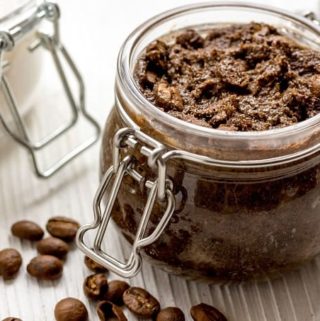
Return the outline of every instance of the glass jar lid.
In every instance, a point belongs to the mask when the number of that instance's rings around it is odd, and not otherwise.
[[[11,1],[5,0],[0,0],[0,23],[3,24],[8,24],[12,19],[16,18],[30,8],[35,6],[38,2],[37,0],[9,0]]]
[[[0,0],[0,90],[3,94],[7,108],[10,112],[14,121],[16,130],[4,118],[0,112],[0,124],[7,133],[18,143],[27,149],[31,156],[36,174],[41,178],[47,178],[51,176],[61,169],[72,160],[95,143],[98,139],[100,131],[99,125],[86,110],[85,101],[85,88],[83,80],[77,67],[68,51],[60,40],[60,10],[58,5],[49,1],[39,0]],[[28,43],[24,43],[23,51],[27,54],[32,55],[37,51],[49,52],[53,63],[63,87],[63,91],[67,98],[68,104],[71,109],[72,115],[69,120],[36,142],[30,139],[27,128],[24,123],[19,111],[19,104],[15,96],[14,82],[10,82],[4,70],[13,65],[6,55],[18,48],[17,44],[31,34],[33,39],[26,39]],[[82,116],[92,127],[95,133],[65,154],[54,163],[49,166],[40,166],[37,155],[49,145],[53,144],[61,136],[67,132],[78,123],[79,116]],[[65,68],[69,69],[74,77],[73,77],[80,89],[78,93],[73,91],[66,73]],[[20,72],[26,72],[25,69]]]
[[[7,16],[12,14],[14,12],[24,7],[30,3],[32,2],[36,2],[33,0],[13,0],[9,1],[5,0],[0,0],[0,18],[2,19]]]

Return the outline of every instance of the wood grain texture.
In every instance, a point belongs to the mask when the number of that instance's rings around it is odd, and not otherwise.
[[[54,321],[53,311],[55,303],[63,297],[71,296],[84,300],[89,310],[91,321],[98,320],[94,308],[83,295],[82,282],[89,272],[83,263],[83,254],[73,246],[66,262],[62,279],[54,282],[39,282],[26,274],[26,265],[36,254],[35,244],[20,240],[10,235],[9,228],[13,222],[22,219],[31,219],[44,226],[49,216],[60,215],[72,216],[83,224],[92,220],[92,201],[98,182],[98,170],[99,146],[97,145],[51,179],[46,181],[39,180],[33,175],[26,152],[7,137],[1,136],[0,141],[0,248],[13,247],[23,252],[24,264],[16,280],[5,282],[0,278],[0,320],[8,316],[20,317],[24,321]],[[298,270],[273,281],[244,283],[239,285],[228,285],[218,286],[186,281],[144,264],[142,273],[129,282],[134,285],[145,287],[160,300],[162,307],[175,305],[182,308],[190,321],[189,310],[191,305],[203,302],[212,304],[226,314],[229,321],[320,321],[320,258]],[[113,1],[98,0],[92,1],[61,0],[62,14],[62,37],[67,46],[73,54],[86,80],[88,107],[102,125],[113,103],[113,89],[117,53],[126,36],[138,24],[157,12],[186,2],[181,0],[150,1],[146,0],[127,1],[123,0]],[[33,112],[25,118],[29,128],[34,135],[43,134],[63,118],[68,116],[65,112],[65,99],[48,65],[47,72],[43,79],[43,96],[38,97]],[[48,162],[67,150],[82,137],[89,133],[85,126],[73,131],[65,138],[39,156],[43,162]],[[123,258],[127,252],[125,245],[121,243],[115,231],[110,229],[107,242],[114,253]],[[272,1],[291,10],[316,8],[316,1],[308,1],[302,9],[300,2],[286,1]],[[136,320],[133,315],[126,311],[130,320]]]

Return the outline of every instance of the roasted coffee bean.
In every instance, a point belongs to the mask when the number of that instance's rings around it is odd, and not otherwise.
[[[69,242],[73,241],[80,226],[78,222],[73,219],[61,216],[56,216],[58,217],[52,217],[52,218],[48,220],[46,227],[48,232],[53,236],[61,239],[67,242]]]
[[[54,313],[56,321],[87,321],[88,319],[88,313],[87,309],[83,303],[79,300],[75,298],[68,297],[68,298],[63,299],[56,304],[54,311]]]
[[[190,311],[192,317],[194,321],[227,321],[226,317],[219,311],[215,308],[209,305],[202,303],[200,304],[192,307]]]
[[[104,273],[108,272],[107,268],[106,268],[93,260],[87,256],[85,256],[84,261],[84,262],[88,269],[92,270],[93,272],[100,273]]]
[[[110,281],[108,285],[109,285],[108,290],[105,297],[105,300],[112,302],[120,306],[123,305],[123,293],[130,287],[129,284],[123,281],[119,280],[112,280],[114,281]]]
[[[94,300],[103,300],[108,290],[108,281],[105,275],[101,273],[99,274],[94,274],[87,277],[84,282],[83,287],[84,292],[87,297]]]
[[[40,254],[45,255],[51,255],[61,259],[65,258],[69,250],[69,245],[61,239],[53,237],[49,237],[42,240],[37,243],[37,249]]]
[[[123,301],[128,308],[134,313],[142,317],[149,318],[157,314],[160,309],[160,305],[158,301],[149,293],[144,289],[137,287],[131,287],[124,292],[123,297]]]
[[[22,264],[22,258],[20,254],[17,250],[13,249],[5,249],[1,251],[0,252],[0,275],[6,280],[8,280],[14,278],[18,272]]]
[[[30,275],[39,279],[46,280],[54,280],[60,278],[62,275],[63,269],[63,265],[62,261],[55,257],[50,255],[39,255],[31,260],[29,264],[27,266],[27,270]]]
[[[168,307],[166,308],[161,310],[158,314],[156,318],[156,321],[185,321],[185,318],[184,314],[179,308],[175,307]]]
[[[23,321],[19,318],[12,317],[8,317],[2,320],[3,321]]]
[[[44,234],[43,230],[39,225],[34,222],[25,220],[24,220],[16,222],[12,225],[11,230],[12,234],[17,237],[19,238],[28,240],[33,241],[37,241],[42,239]]]
[[[98,316],[101,321],[127,321],[127,319],[123,312],[123,311],[120,307],[116,305],[111,302],[106,301],[102,301],[97,304],[97,308],[96,308]]]

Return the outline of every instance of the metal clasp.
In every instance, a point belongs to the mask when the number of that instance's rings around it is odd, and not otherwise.
[[[87,112],[85,105],[85,87],[83,79],[79,71],[69,53],[60,40],[59,23],[60,12],[58,6],[53,3],[46,2],[38,8],[32,17],[24,21],[19,25],[7,31],[0,32],[0,88],[3,92],[17,129],[18,133],[12,130],[0,113],[0,122],[3,126],[6,132],[18,143],[27,149],[31,155],[36,174],[41,178],[47,178],[51,176],[95,143],[98,139],[100,135],[100,127],[96,120]],[[70,106],[72,113],[72,118],[66,123],[38,142],[32,142],[29,137],[28,132],[24,124],[18,108],[14,94],[3,72],[2,56],[5,51],[9,51],[13,49],[15,45],[15,41],[20,39],[25,32],[29,31],[37,25],[43,18],[53,23],[53,34],[39,33],[37,42],[31,45],[29,49],[31,53],[40,48],[44,48],[50,52],[57,70]],[[94,129],[94,134],[72,150],[55,163],[46,169],[41,169],[36,154],[38,151],[42,150],[70,129],[75,126],[78,121],[80,115],[82,115]],[[72,91],[64,69],[62,59],[68,66],[78,82],[79,90],[79,95],[77,99]]]
[[[146,135],[139,130],[133,129],[125,128],[118,131],[114,137],[113,158],[113,164],[104,175],[94,200],[94,223],[80,227],[77,237],[77,243],[79,248],[88,256],[102,265],[121,276],[129,278],[134,276],[139,272],[141,265],[141,259],[140,252],[141,248],[151,244],[157,240],[166,227],[170,220],[175,208],[175,200],[172,190],[172,183],[166,177],[166,163],[161,159],[165,151],[164,146]],[[102,245],[111,217],[113,207],[117,197],[123,179],[125,175],[129,175],[139,183],[143,183],[148,190],[148,195],[147,200],[132,247],[131,254],[126,262],[121,262],[103,250]],[[136,171],[133,155],[129,152],[121,158],[121,153],[126,149],[132,150],[139,147],[139,152],[143,155],[147,157],[149,167],[157,169],[158,173],[156,180],[147,180]],[[154,205],[156,201],[166,202],[166,209],[157,226],[150,235],[145,235],[147,227]],[[86,233],[91,230],[98,229],[93,244],[87,245],[84,239]],[[106,204],[102,214],[101,204],[104,197],[106,197]]]

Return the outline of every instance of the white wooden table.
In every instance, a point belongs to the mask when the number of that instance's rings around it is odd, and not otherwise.
[[[0,142],[0,248],[15,247],[23,253],[24,264],[16,280],[5,282],[0,278],[0,320],[8,316],[20,317],[25,321],[54,321],[53,311],[55,303],[63,297],[72,296],[82,299],[90,310],[90,320],[98,320],[93,305],[89,304],[82,292],[82,281],[89,272],[84,266],[82,253],[74,248],[67,259],[62,279],[55,282],[40,282],[28,276],[25,271],[26,265],[31,258],[36,255],[35,246],[27,242],[22,242],[10,235],[9,228],[14,221],[27,218],[36,221],[43,225],[50,216],[57,215],[73,216],[83,224],[92,220],[92,201],[98,182],[98,162],[99,146],[97,145],[51,179],[46,181],[39,180],[33,175],[25,150],[15,144],[7,137],[1,137]],[[273,282],[249,283],[237,285],[213,286],[184,281],[183,279],[170,276],[145,264],[142,273],[130,281],[131,284],[145,287],[160,299],[162,306],[179,305],[186,313],[186,320],[190,320],[189,311],[191,305],[203,302],[212,304],[223,311],[230,321],[315,321],[320,320],[320,259],[298,271],[287,275]],[[152,15],[166,9],[187,2],[180,0],[165,0],[159,1],[141,0],[129,1],[125,0],[109,1],[104,0],[86,1],[69,0],[61,1],[62,15],[62,36],[65,43],[73,54],[86,80],[88,107],[102,125],[113,103],[113,89],[117,55],[119,48],[127,35],[136,26]],[[45,88],[47,98],[39,97],[37,104],[39,111],[38,120],[28,117],[29,127],[36,127],[44,121],[48,121],[48,110],[55,111],[50,117],[50,123],[60,115],[64,100],[49,74],[50,81]],[[316,1],[305,1],[279,0],[269,2],[292,10],[316,8]],[[76,142],[75,135],[71,135],[57,146],[47,151],[43,157],[44,161],[66,150],[67,146]],[[123,252],[116,233],[112,230],[109,235],[111,247],[121,256]],[[136,320],[129,313],[129,320]],[[85,135],[85,130],[78,129],[81,133]]]

